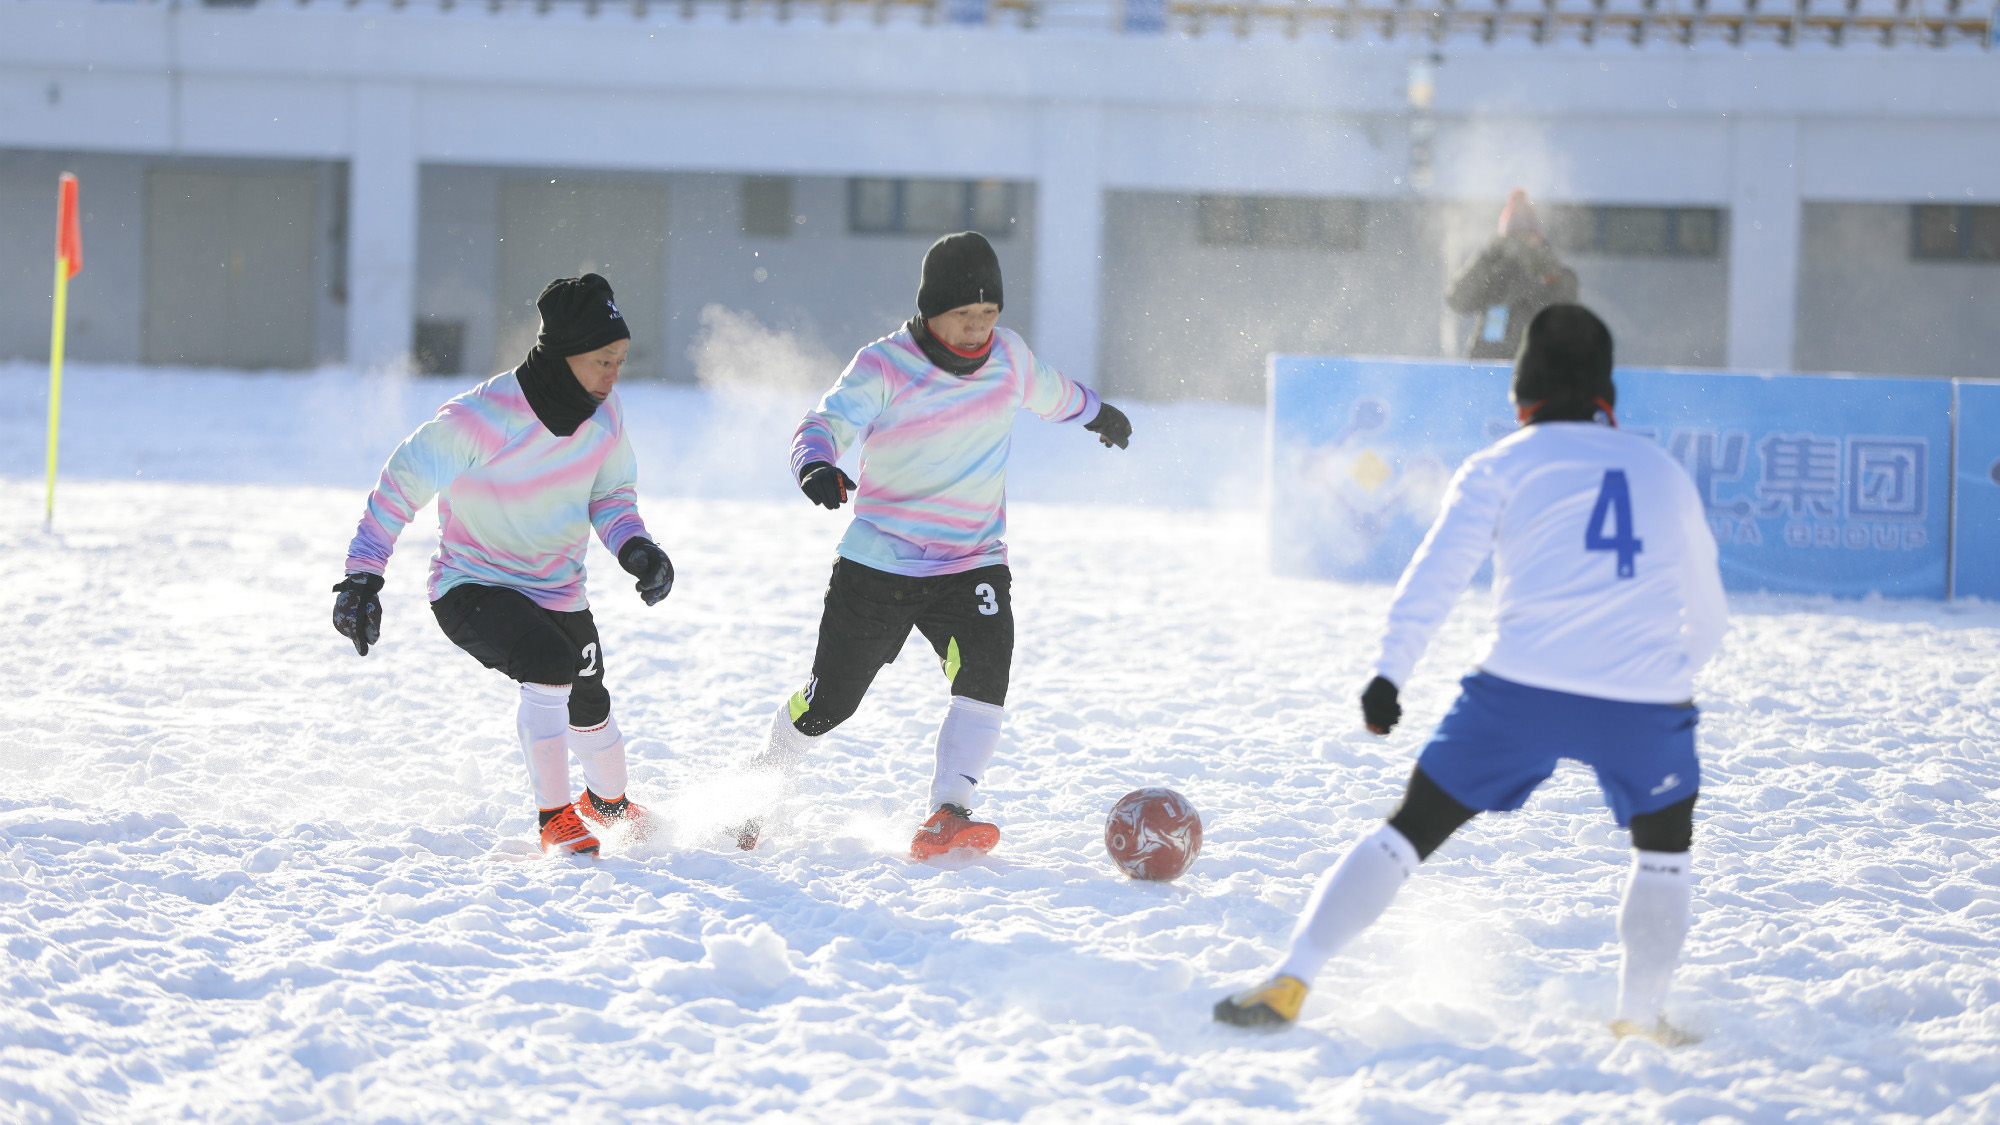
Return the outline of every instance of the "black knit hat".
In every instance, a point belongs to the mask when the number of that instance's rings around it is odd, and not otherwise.
[[[1597,400],[1615,406],[1616,389],[1612,379],[1613,343],[1611,332],[1595,314],[1578,304],[1555,304],[1542,309],[1530,320],[1516,359],[1510,396],[1518,408],[1533,408],[1533,416],[1549,420],[1557,417],[1589,419],[1595,414]]]
[[[537,344],[556,356],[565,357],[589,353],[632,335],[613,299],[613,292],[607,280],[593,272],[578,278],[562,278],[549,282],[536,301],[542,322]]]
[[[1000,266],[995,252],[986,238],[977,232],[968,231],[942,237],[929,248],[923,261],[917,304],[920,316],[930,318],[966,305],[989,302],[1004,308]]]

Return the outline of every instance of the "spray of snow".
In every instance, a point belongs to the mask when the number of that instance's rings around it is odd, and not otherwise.
[[[328,627],[329,588],[373,469],[315,446],[331,427],[355,424],[332,378],[95,371],[70,416],[79,449],[52,535],[41,532],[36,372],[0,384],[0,676],[15,687],[0,727],[0,1117],[12,1120],[946,1120],[1994,1120],[2000,1047],[2000,864],[1992,850],[2000,606],[1737,597],[1731,639],[1697,684],[1703,771],[1695,926],[1667,1010],[1708,1040],[1678,1053],[1610,1038],[1617,902],[1629,851],[1587,771],[1564,766],[1519,814],[1479,816],[1429,859],[1382,921],[1326,969],[1297,1028],[1262,1037],[1214,1027],[1207,1007],[1270,966],[1316,877],[1393,806],[1413,759],[1481,645],[1491,603],[1469,595],[1411,678],[1405,723],[1386,740],[1362,733],[1355,712],[1386,590],[1269,577],[1254,510],[1020,503],[1012,531],[1020,623],[1007,727],[982,805],[1006,833],[989,858],[916,866],[900,857],[922,808],[945,685],[921,640],[882,672],[864,708],[805,763],[784,830],[753,854],[677,826],[663,842],[616,842],[598,864],[542,859],[512,733],[513,687],[450,646],[423,602],[425,520],[412,525],[388,573],[382,645],[363,659]],[[699,781],[741,758],[809,663],[829,553],[846,520],[800,502],[663,496],[641,498],[682,572],[672,598],[648,609],[601,546],[588,559],[610,690],[632,750],[632,796],[692,825]],[[1101,850],[1104,812],[1124,792],[1158,783],[1187,795],[1206,820],[1203,857],[1172,885],[1125,880]],[[700,440],[697,390],[633,387],[627,406],[651,425],[647,480]],[[1034,424],[1069,474],[1116,463],[1085,434]],[[1209,463],[1233,459],[1225,425],[1183,451]],[[404,421],[435,405],[411,390]],[[132,478],[148,462],[180,479]]]

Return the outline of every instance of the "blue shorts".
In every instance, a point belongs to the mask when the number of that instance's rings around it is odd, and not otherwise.
[[[1509,811],[1520,808],[1537,786],[1551,775],[1558,759],[1572,759],[1591,766],[1620,827],[1628,826],[1631,816],[1657,811],[1695,795],[1700,784],[1694,737],[1699,711],[1691,704],[1655,704],[1618,701],[1537,688],[1480,672],[1463,678],[1461,694],[1420,755],[1418,764],[1448,795],[1475,811]]]

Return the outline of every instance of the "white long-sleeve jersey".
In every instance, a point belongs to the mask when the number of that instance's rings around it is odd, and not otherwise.
[[[1398,582],[1375,672],[1400,687],[1488,552],[1493,553],[1496,637],[1479,665],[1487,673],[1534,687],[1629,702],[1674,703],[1691,699],[1693,675],[1719,647],[1727,621],[1714,541],[1697,492],[1684,469],[1653,443],[1595,422],[1548,422],[1528,426],[1466,460],[1450,484],[1442,511]]]

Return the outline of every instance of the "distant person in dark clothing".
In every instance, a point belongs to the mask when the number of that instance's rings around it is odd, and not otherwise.
[[[1576,273],[1562,264],[1546,242],[1540,220],[1523,189],[1512,190],[1499,221],[1499,232],[1453,282],[1446,296],[1448,306],[1457,313],[1475,318],[1466,347],[1467,358],[1511,361],[1516,356],[1526,326],[1538,311],[1552,304],[1577,302],[1579,293]]]

